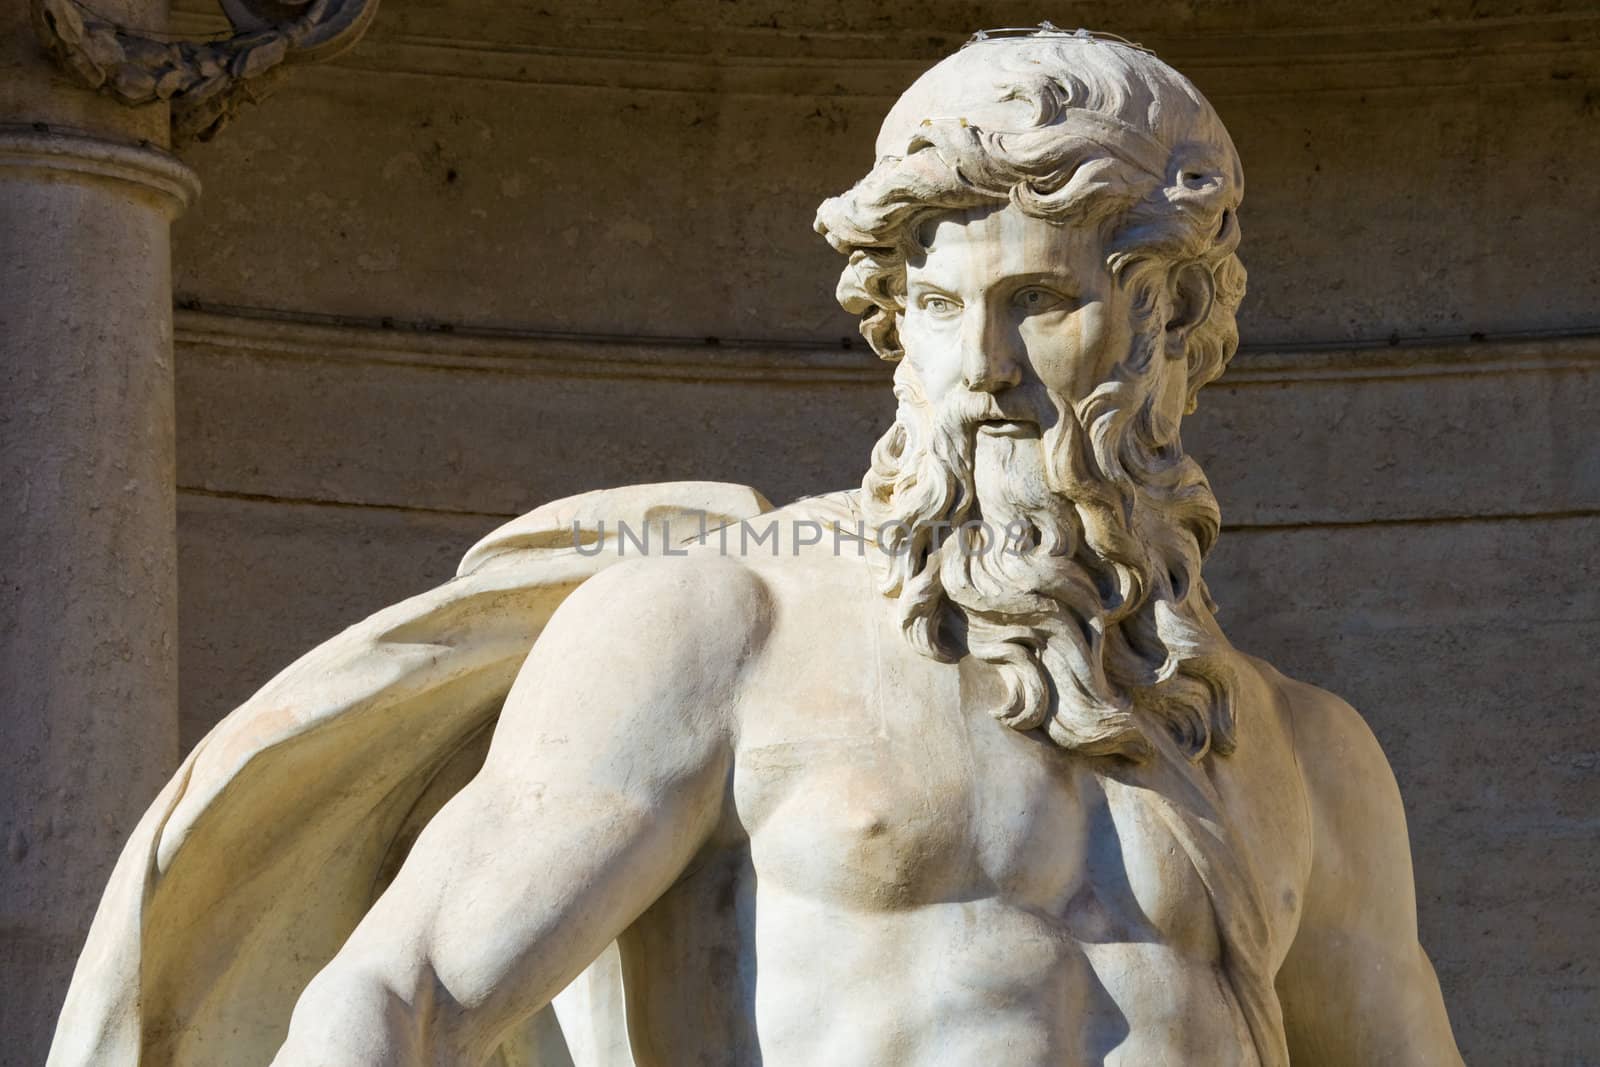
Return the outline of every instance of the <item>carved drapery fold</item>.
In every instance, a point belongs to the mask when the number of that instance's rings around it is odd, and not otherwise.
[[[269,92],[285,64],[329,59],[356,44],[376,12],[379,0],[219,0],[236,32],[225,38],[205,41],[165,40],[117,25],[92,12],[77,0],[31,0],[33,19],[40,38],[59,64],[89,87],[112,96],[130,106],[170,103],[173,144],[210,139],[229,121],[243,103],[258,101]]]

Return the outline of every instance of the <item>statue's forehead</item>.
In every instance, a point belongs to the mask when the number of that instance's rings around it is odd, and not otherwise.
[[[1078,276],[1088,264],[1099,263],[1098,232],[1093,228],[1059,223],[1029,215],[1010,204],[941,213],[931,217],[918,227],[923,248],[906,259],[910,275],[923,276],[943,284],[986,284],[1003,278],[1038,275]]]

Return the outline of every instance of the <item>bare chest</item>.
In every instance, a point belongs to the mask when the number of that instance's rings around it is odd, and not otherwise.
[[[994,720],[987,710],[996,695],[986,667],[885,659],[859,680],[808,694],[808,701],[769,718],[766,729],[747,732],[736,763],[734,801],[749,841],[751,867],[761,890],[804,899],[824,908],[859,913],[892,913],[952,902],[986,901],[1039,917],[1070,943],[1159,942],[1210,958],[1216,953],[1211,906],[1194,866],[1153,807],[1088,761],[1062,751],[1040,735],[1019,733]]]

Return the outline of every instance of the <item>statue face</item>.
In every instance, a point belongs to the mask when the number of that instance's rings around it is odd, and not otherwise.
[[[1149,256],[1115,278],[1107,267],[1098,224],[1058,224],[999,203],[928,216],[904,260],[905,298],[889,308],[903,361],[896,375],[899,412],[877,447],[863,485],[862,510],[878,528],[900,531],[882,558],[881,589],[894,600],[903,634],[920,653],[949,662],[971,655],[996,667],[1006,694],[989,710],[1019,731],[1043,728],[1056,743],[1075,752],[1143,757],[1151,740],[1132,708],[1137,692],[1151,692],[1172,737],[1191,755],[1232,746],[1231,707],[1212,678],[1218,635],[1198,577],[1204,552],[1220,521],[1203,473],[1175,444],[1188,384],[1186,337],[1208,314],[1215,291],[1208,271]],[[1020,530],[1045,551],[971,551],[974,541],[951,533],[979,524],[978,547],[1004,545],[998,532]],[[899,280],[884,261],[866,294]]]
[[[929,403],[936,407],[955,390],[989,393],[1006,421],[989,423],[986,432],[1010,436],[1034,436],[1054,423],[1061,408],[1070,408],[1108,378],[1114,366],[1128,355],[1132,338],[1127,294],[1106,269],[1098,232],[1032,217],[1010,204],[947,213],[925,224],[920,235],[926,251],[907,260],[907,305],[899,325],[901,343]]]

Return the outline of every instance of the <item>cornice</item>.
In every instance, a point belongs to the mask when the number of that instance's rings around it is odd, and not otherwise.
[[[252,309],[179,309],[174,316],[179,350],[200,355],[238,353],[262,358],[573,379],[600,378],[646,381],[728,381],[758,384],[887,386],[891,370],[861,346],[846,348],[801,342],[657,337],[618,337],[501,329],[382,324]],[[1563,334],[1460,338],[1378,345],[1259,346],[1242,349],[1214,389],[1295,383],[1600,371],[1600,334]]]
[[[1480,335],[1364,345],[1247,346],[1241,349],[1216,385],[1207,388],[1313,382],[1449,378],[1467,376],[1497,376],[1525,373],[1600,372],[1600,333],[1554,333],[1528,333],[1490,337]]]
[[[932,28],[914,34],[783,31],[683,26],[673,30],[620,24],[597,29],[549,24],[507,10],[500,26],[488,15],[453,25],[445,14],[398,14],[339,61],[341,67],[377,74],[450,78],[506,84],[737,96],[823,96],[893,98],[934,60],[959,46],[966,35]],[[1135,36],[1195,79],[1210,96],[1221,99],[1272,93],[1409,90],[1432,87],[1533,83],[1552,80],[1600,81],[1600,14],[1579,12],[1538,17],[1458,20],[1426,25],[1307,26]],[[188,7],[174,16],[196,30],[216,23]]]
[[[179,308],[175,313],[175,340],[180,347],[217,353],[242,352],[261,357],[565,378],[883,385],[890,377],[891,369],[862,346],[843,348],[806,343],[659,337],[622,337],[522,330],[414,324],[393,325],[254,309],[198,310]]]

